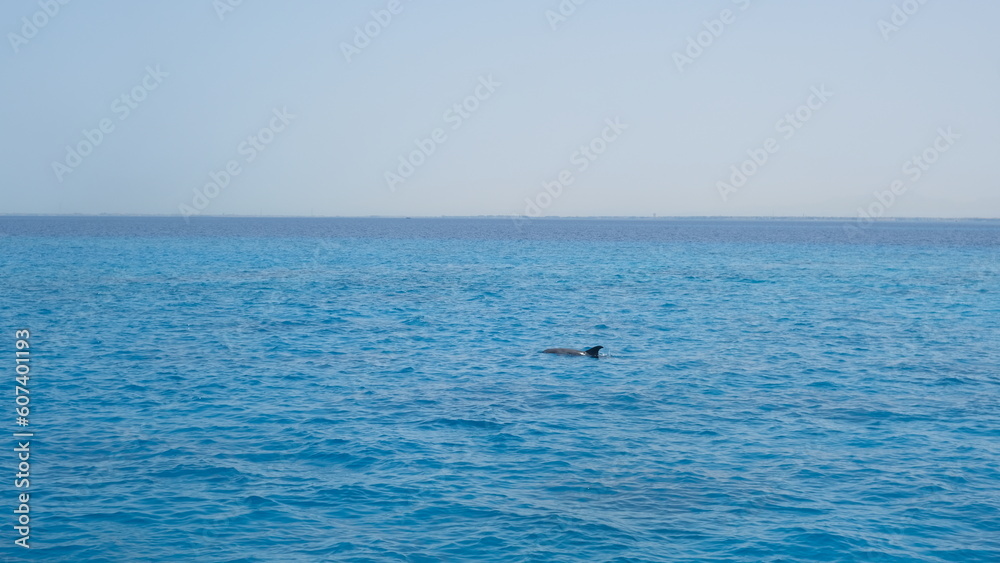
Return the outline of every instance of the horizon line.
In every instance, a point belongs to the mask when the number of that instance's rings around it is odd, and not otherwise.
[[[494,214],[466,215],[294,215],[236,214],[184,216],[180,214],[98,213],[0,213],[0,217],[130,217],[178,218],[189,220],[195,218],[217,219],[238,218],[328,219],[499,219],[532,220],[601,219],[661,220],[689,220],[702,219],[725,220],[757,219],[776,220],[812,220],[885,222],[900,221],[999,221],[1000,217],[976,216],[943,217],[921,216],[885,217],[828,216],[756,215],[573,215],[549,215],[538,217],[532,217],[525,215],[498,215]]]

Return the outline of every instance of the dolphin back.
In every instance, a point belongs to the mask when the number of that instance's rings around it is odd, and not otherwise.
[[[598,357],[598,352],[604,347],[600,346],[595,346],[597,347],[590,348],[585,351],[567,348],[552,348],[543,350],[543,353],[548,353],[564,355],[585,356]]]
[[[543,353],[548,353],[564,355],[586,355],[586,352],[574,349],[566,348],[551,348],[549,349],[543,350]]]

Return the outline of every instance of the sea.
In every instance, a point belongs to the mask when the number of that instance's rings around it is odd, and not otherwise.
[[[0,216],[0,345],[5,375],[4,424],[1,555],[6,561],[289,562],[798,562],[1000,562],[1000,221],[938,220],[883,221],[736,219],[282,218]],[[16,331],[29,330],[30,382],[16,392]],[[604,346],[600,359],[542,354],[545,348]],[[15,487],[24,441],[30,450],[28,487]],[[29,548],[16,545],[26,516]]]

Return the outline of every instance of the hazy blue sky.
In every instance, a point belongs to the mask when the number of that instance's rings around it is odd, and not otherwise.
[[[192,0],[165,2],[36,0],[2,2],[3,63],[0,213],[91,213],[339,215],[777,215],[858,216],[859,210],[893,216],[1000,216],[1000,32],[1000,3],[993,1],[842,0],[584,1],[383,0],[322,2],[245,0],[230,11],[228,0]],[[228,186],[215,190],[213,175]],[[749,173],[743,182],[733,165]]]

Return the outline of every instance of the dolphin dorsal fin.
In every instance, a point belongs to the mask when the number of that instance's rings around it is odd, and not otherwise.
[[[599,351],[604,347],[600,346],[596,346],[585,350],[585,352],[588,356],[597,357],[599,356]]]

